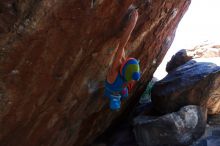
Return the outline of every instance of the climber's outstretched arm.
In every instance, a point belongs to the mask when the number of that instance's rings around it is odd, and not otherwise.
[[[131,33],[133,30],[136,24],[138,17],[138,12],[137,10],[133,10],[130,15],[130,19],[128,20],[127,24],[123,30],[122,36],[120,37],[119,44],[117,46],[116,51],[117,49],[115,56],[112,66],[113,68],[118,69],[118,66],[122,65],[120,64],[125,60],[121,60],[126,58],[122,58],[125,57],[125,53],[124,48],[126,45],[131,35]]]
[[[132,11],[129,17],[129,19],[127,23],[127,24],[123,30],[122,35],[121,37],[120,37],[118,50],[116,56],[118,59],[119,60],[124,58],[121,58],[125,56],[123,56],[124,54],[124,47],[125,47],[127,43],[130,38],[132,32],[136,24],[138,17],[138,12],[136,9]]]
[[[124,47],[125,47],[127,43],[136,24],[138,18],[138,14],[137,10],[133,10],[130,15],[130,17],[125,28],[124,28],[118,44],[117,45],[115,49],[116,52],[115,57],[113,61],[112,65],[109,70],[107,77],[107,79],[109,83],[113,83],[115,79],[117,76],[119,69],[120,71],[120,66],[123,61],[125,61],[125,54]]]

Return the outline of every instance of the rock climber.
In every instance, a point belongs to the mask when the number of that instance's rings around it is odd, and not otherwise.
[[[121,100],[127,97],[128,96],[128,92],[131,88],[133,86],[134,82],[139,80],[140,78],[140,71],[139,62],[134,58],[127,58],[126,60],[124,48],[126,45],[136,24],[138,17],[138,13],[136,9],[135,9],[130,12],[130,13],[128,21],[124,29],[120,40],[115,49],[116,52],[114,58],[113,62],[108,71],[106,80],[105,85],[105,94],[109,99],[110,103],[109,104],[111,110],[120,110]]]

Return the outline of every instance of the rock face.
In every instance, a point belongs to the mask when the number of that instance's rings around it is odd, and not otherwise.
[[[190,105],[185,107],[181,108],[181,110],[175,113],[171,113],[160,117],[156,117],[140,116],[135,119],[134,120],[134,131],[137,142],[139,146],[157,146],[166,145],[175,146],[179,145],[183,146],[187,146],[200,137],[203,133],[205,129],[206,123],[206,112],[205,108]]]
[[[171,60],[167,63],[166,70],[168,73],[178,67],[182,65],[188,61],[192,59],[203,58],[209,58],[220,57],[220,45],[208,43],[209,44],[202,44],[195,47],[191,49],[183,49],[179,51],[174,55],[172,56]]]
[[[207,124],[205,132],[202,137],[192,144],[192,146],[218,146],[220,143],[220,114],[216,115],[209,115],[207,121],[208,124]]]
[[[213,125],[215,126],[211,125],[212,126],[207,125],[206,130],[206,131],[202,137],[197,141],[192,144],[191,146],[218,146],[220,143],[220,126],[218,125]]]
[[[168,73],[180,66],[184,64],[190,60],[193,59],[193,56],[189,56],[187,53],[187,50],[183,49],[179,51],[173,56],[172,56],[171,60],[167,63],[166,68],[166,70]]]
[[[178,23],[190,4],[190,0],[175,1],[177,0],[168,1],[154,0],[156,1],[128,0],[119,1],[99,0],[76,0],[72,1],[68,0],[45,0],[41,1],[37,0],[5,0],[0,2],[0,112],[0,145],[9,146],[13,145],[20,146],[61,146],[84,145],[88,144],[111,124],[113,120],[120,116],[129,105],[135,105],[138,100],[135,96],[131,96],[118,113],[112,112],[108,109],[108,102],[103,98],[103,84],[107,70],[114,56],[114,47],[120,39],[120,34],[125,22],[124,19],[129,7],[132,3],[138,7],[139,17],[137,24],[126,47],[127,56],[135,57],[140,60],[142,74],[142,78],[137,85],[136,92],[141,92],[145,89],[142,83],[149,81],[153,73],[161,61],[172,41],[174,36],[176,27]]]
[[[123,122],[119,124],[121,125],[116,127],[118,128],[113,128],[114,130],[106,134],[105,133],[103,138],[103,136],[97,140],[96,139],[92,146],[138,146],[138,145],[135,139],[133,131],[133,127],[131,126],[130,121],[128,122]]]
[[[171,72],[163,79],[156,83],[155,84],[152,90],[152,101],[154,105],[155,109],[161,113],[166,113],[176,111],[183,106],[188,105],[200,105],[208,108],[208,113],[211,114],[218,113],[220,108],[220,67],[213,63],[201,62],[197,62],[192,60],[175,69]]]
[[[187,51],[188,56],[192,56],[194,58],[205,58],[220,57],[220,45],[215,43],[203,43],[203,44],[193,47],[195,48],[189,49]]]

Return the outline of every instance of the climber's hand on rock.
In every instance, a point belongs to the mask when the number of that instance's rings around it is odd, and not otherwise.
[[[137,9],[133,9],[135,10],[132,10],[129,16],[131,23],[132,21],[135,25],[136,24],[138,17],[138,13]]]
[[[138,11],[135,9],[131,11],[129,15],[129,18],[128,18],[126,26],[125,26],[123,35],[126,37],[130,37],[130,35],[134,28],[136,24],[138,17]]]
[[[129,17],[127,21],[127,23],[123,30],[122,36],[120,38],[120,43],[119,48],[124,48],[126,44],[129,39],[132,32],[136,24],[138,17],[138,11],[135,9],[131,11]]]

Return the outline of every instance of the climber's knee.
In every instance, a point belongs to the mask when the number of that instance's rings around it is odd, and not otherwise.
[[[126,87],[121,91],[121,95],[122,99],[126,99],[128,96],[128,88]]]

